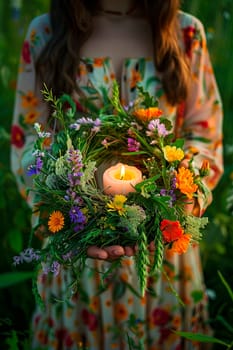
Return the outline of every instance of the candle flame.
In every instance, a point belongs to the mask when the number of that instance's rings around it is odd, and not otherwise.
[[[125,174],[125,166],[123,165],[121,166],[120,175],[120,180],[124,180]]]

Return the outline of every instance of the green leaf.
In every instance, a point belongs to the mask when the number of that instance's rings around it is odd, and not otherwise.
[[[207,343],[215,343],[227,346],[231,345],[217,338],[206,335],[199,333],[185,332],[179,331],[175,331],[174,333],[189,340],[193,341],[197,341]]]
[[[233,292],[230,286],[227,282],[219,270],[218,273],[218,274],[223,284],[226,288],[229,295],[233,302]]]
[[[34,272],[10,272],[6,273],[0,274],[0,288],[6,288],[14,285],[25,281],[32,278],[34,276]]]
[[[216,320],[217,321],[221,322],[227,330],[228,331],[233,334],[233,328],[221,315],[217,315]]]
[[[64,94],[60,97],[60,102],[61,100],[62,104],[68,103],[71,108],[72,112],[71,114],[68,114],[68,116],[73,117],[76,111],[76,105],[74,101],[70,96],[71,95]]]
[[[184,144],[184,139],[176,139],[174,143],[172,144],[178,148],[183,148]]]

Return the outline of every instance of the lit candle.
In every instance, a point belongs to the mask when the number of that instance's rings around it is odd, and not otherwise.
[[[122,194],[126,195],[130,192],[134,192],[135,191],[134,186],[142,181],[142,174],[140,170],[133,166],[129,166],[121,163],[116,164],[116,165],[109,168],[104,172],[103,177],[103,182],[104,192],[107,194],[115,195],[116,194]]]

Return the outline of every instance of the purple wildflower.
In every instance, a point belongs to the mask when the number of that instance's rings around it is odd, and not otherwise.
[[[68,200],[71,198],[75,199],[76,194],[74,190],[74,188],[80,184],[80,179],[83,174],[80,170],[82,169],[83,165],[81,152],[78,150],[74,150],[72,147],[69,151],[68,162],[69,162],[71,167],[71,171],[68,175],[69,184],[69,188],[66,193],[65,199]]]
[[[161,197],[162,196],[166,196],[167,194],[167,190],[165,189],[161,189],[160,192]]]
[[[14,262],[13,263],[14,266],[18,265],[24,262],[29,263],[31,263],[33,261],[38,261],[40,259],[40,255],[39,255],[38,251],[36,251],[32,248],[28,248],[19,254],[21,255],[15,256],[13,258]]]
[[[78,131],[82,125],[90,125],[94,127],[91,130],[94,132],[98,132],[100,129],[101,124],[101,120],[98,118],[94,120],[90,118],[83,117],[79,119],[74,123],[70,125],[70,128],[75,130]]]
[[[27,174],[28,176],[37,175],[39,174],[43,166],[43,162],[41,158],[37,156],[36,163],[35,165],[31,165],[28,167]]]
[[[171,179],[171,187],[172,189],[176,189],[176,186],[177,180],[175,176]]]
[[[174,204],[176,200],[176,196],[175,193],[173,189],[168,190],[164,189],[161,189],[160,191],[160,195],[163,196],[169,196],[170,198],[169,202],[169,206],[172,207]]]
[[[123,107],[125,111],[127,111],[133,107],[134,103],[133,101],[130,101],[128,105],[124,105]]]
[[[77,123],[74,123],[69,126],[71,130],[72,129],[73,129],[77,131],[80,129],[80,124],[76,122]]]
[[[13,265],[15,266],[20,264],[23,263],[24,260],[23,260],[22,256],[18,255],[20,256],[14,256],[13,259],[14,260]]]
[[[130,152],[134,152],[138,151],[140,147],[140,143],[136,141],[136,140],[132,138],[128,138],[128,151]]]
[[[71,259],[73,255],[73,253],[74,252],[71,251],[67,252],[68,253],[62,255],[63,260],[67,261]]]
[[[57,261],[53,261],[51,265],[45,264],[43,264],[43,269],[42,269],[44,274],[46,274],[46,275],[51,272],[52,273],[56,276],[60,273],[60,267],[61,267],[59,262]]]
[[[173,206],[174,202],[175,204],[176,199],[176,195],[174,191],[174,190],[171,189],[169,192],[170,198],[171,196],[170,202],[170,206]]]
[[[86,217],[78,206],[74,206],[70,209],[69,213],[70,219],[72,223],[84,224],[86,221]]]
[[[56,276],[59,274],[60,270],[60,263],[58,261],[54,261],[51,266],[50,269],[51,272]]]

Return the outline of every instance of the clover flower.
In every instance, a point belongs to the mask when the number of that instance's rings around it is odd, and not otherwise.
[[[145,133],[149,136],[153,136],[154,133],[157,133],[159,137],[163,137],[168,135],[169,133],[169,132],[166,128],[164,123],[161,123],[159,119],[157,119],[150,121],[150,123],[148,125],[148,131]]]
[[[140,147],[140,143],[136,141],[136,140],[132,138],[128,138],[127,140],[128,144],[128,151],[130,152],[134,152],[138,151]]]

